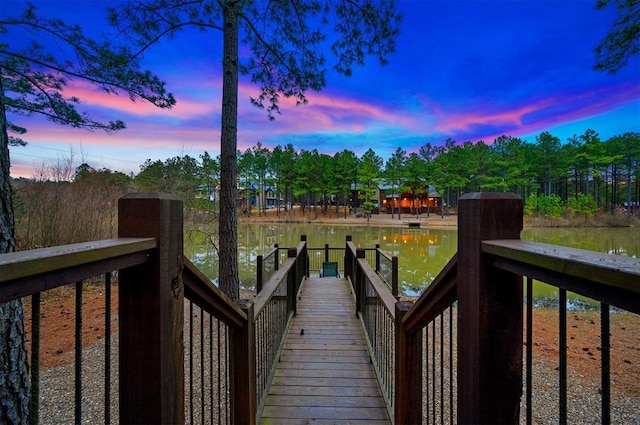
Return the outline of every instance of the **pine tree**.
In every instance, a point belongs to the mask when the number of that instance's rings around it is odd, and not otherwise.
[[[141,70],[139,60],[133,57],[127,49],[87,38],[80,27],[66,24],[58,19],[39,16],[35,7],[28,5],[21,17],[0,17],[0,32],[3,36],[0,50],[0,253],[12,252],[16,249],[12,194],[9,171],[10,165],[9,146],[19,146],[27,143],[22,137],[27,131],[27,127],[7,120],[8,115],[29,117],[35,115],[40,115],[55,123],[79,128],[96,129],[112,132],[125,128],[125,123],[119,120],[103,122],[95,119],[85,112],[78,110],[80,100],[73,96],[65,96],[64,90],[71,79],[88,81],[107,93],[126,93],[133,100],[143,99],[159,107],[168,108],[176,104],[173,96],[165,90],[165,83],[149,72]],[[15,424],[28,422],[29,384],[22,302],[18,300],[0,304],[0,423]],[[30,41],[26,48],[14,48],[8,41],[21,39]],[[66,48],[73,60],[62,57]],[[46,47],[52,45],[56,48],[51,50]]]
[[[189,25],[200,30],[214,30],[222,33],[223,48],[222,69],[223,78],[220,151],[221,165],[219,233],[219,288],[235,301],[239,298],[239,283],[237,257],[237,138],[238,122],[237,109],[239,73],[250,76],[251,81],[260,87],[258,95],[250,99],[255,106],[266,109],[267,115],[272,120],[279,112],[280,97],[294,98],[298,104],[306,103],[308,90],[319,91],[326,85],[326,60],[324,52],[327,47],[336,61],[332,68],[347,77],[353,73],[353,67],[364,63],[366,56],[374,56],[383,64],[394,50],[400,17],[396,11],[395,0],[294,0],[279,2],[254,2],[243,0],[147,0],[136,2],[127,2],[111,10],[112,23],[135,40],[142,52],[165,36],[171,37]],[[240,63],[238,49],[240,41],[252,52],[248,61]],[[329,43],[326,36],[331,30],[332,36]]]

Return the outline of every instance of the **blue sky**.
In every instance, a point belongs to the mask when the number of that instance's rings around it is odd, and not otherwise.
[[[640,131],[640,59],[636,56],[616,75],[593,71],[594,58],[593,49],[609,29],[615,17],[616,9],[595,10],[595,0],[550,1],[510,1],[402,0],[398,4],[404,16],[396,51],[384,67],[371,58],[366,65],[355,69],[353,77],[345,78],[329,70],[327,87],[321,93],[308,93],[309,104],[297,107],[293,101],[284,100],[277,120],[268,122],[265,112],[251,106],[248,98],[259,91],[245,79],[240,84],[238,147],[242,151],[260,142],[269,148],[290,143],[297,149],[315,149],[330,155],[347,148],[361,156],[370,146],[385,159],[399,146],[411,153],[427,142],[438,145],[450,137],[458,142],[485,140],[488,144],[501,135],[520,137],[532,143],[541,132],[548,131],[563,140],[592,128],[604,139],[629,131]],[[179,102],[171,111],[159,110],[145,104],[130,102],[126,95],[108,96],[81,82],[71,82],[67,90],[81,98],[81,108],[100,118],[125,120],[127,129],[112,135],[62,127],[37,118],[8,117],[16,123],[28,128],[26,148],[11,148],[12,176],[32,176],[43,162],[68,157],[73,149],[76,161],[84,161],[95,167],[135,173],[147,158],[154,160],[188,154],[196,158],[206,150],[216,156],[219,152],[221,73],[221,36],[217,33],[185,32],[173,40],[164,42],[147,52],[144,65],[165,80]],[[34,2],[42,11],[98,32],[106,2],[55,0]],[[23,10],[23,1],[3,0],[0,13],[6,16]]]

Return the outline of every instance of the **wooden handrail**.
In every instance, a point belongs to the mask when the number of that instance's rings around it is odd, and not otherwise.
[[[457,253],[449,261],[436,278],[425,290],[409,310],[402,318],[403,327],[408,332],[414,332],[419,331],[436,317],[453,304],[457,297]]]
[[[358,258],[357,260],[360,268],[365,275],[367,280],[369,281],[375,290],[378,296],[394,319],[395,319],[395,306],[396,300],[390,291],[389,287],[385,285],[381,278],[369,264],[365,258]]]
[[[376,248],[376,250],[380,255],[384,257],[390,262],[392,261],[392,256],[391,256],[381,249],[380,248]]]
[[[7,253],[0,256],[0,283],[64,268],[81,265],[132,253],[149,250],[156,247],[156,242],[154,238],[115,238],[44,248]]]
[[[260,293],[256,295],[253,301],[254,307],[254,315],[258,315],[267,304],[272,297],[275,291],[281,282],[287,278],[290,270],[295,263],[296,259],[294,258],[288,258],[266,283]]]
[[[115,238],[60,246],[8,253],[0,255],[0,302],[5,302],[25,296],[39,293],[63,285],[119,269],[141,264],[148,260],[149,252],[158,246],[155,238]]]
[[[209,280],[188,258],[184,257],[184,267],[183,274],[185,297],[216,318],[229,326],[240,328],[246,325],[247,319],[247,315],[220,290],[212,284]]]
[[[485,254],[490,254],[490,262],[493,266],[519,274],[528,276],[591,298],[599,300],[635,313],[640,315],[640,259],[559,246],[519,240],[493,240],[482,242],[482,249]]]

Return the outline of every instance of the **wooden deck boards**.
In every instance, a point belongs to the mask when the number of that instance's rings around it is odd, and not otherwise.
[[[355,315],[355,306],[347,279],[329,277],[307,279],[298,302],[297,314],[289,330],[272,385],[269,390],[260,422],[266,424],[391,424],[369,357],[361,326]]]

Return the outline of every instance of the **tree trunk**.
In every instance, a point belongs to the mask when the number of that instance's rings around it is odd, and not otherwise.
[[[219,288],[234,301],[239,299],[239,284],[237,254],[237,214],[236,210],[237,194],[236,178],[237,174],[237,115],[238,93],[238,14],[236,2],[228,1],[224,7],[224,24],[223,37],[224,41],[222,110],[221,117],[221,177],[220,200],[219,233]]]
[[[0,305],[0,424],[26,424],[28,420],[29,392],[29,379],[27,355],[25,340],[24,318],[22,301],[18,299]],[[4,92],[0,78],[0,254],[15,251],[15,231],[12,198],[12,192],[10,184],[10,163],[5,106],[3,102]]]

